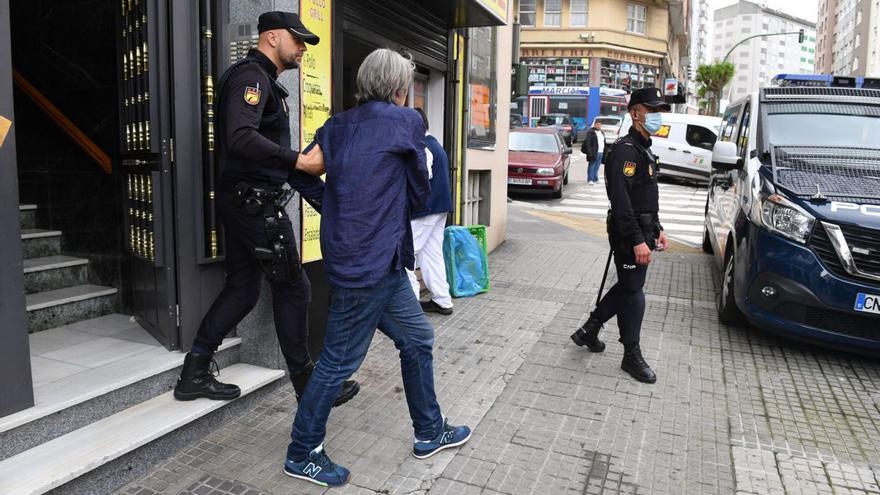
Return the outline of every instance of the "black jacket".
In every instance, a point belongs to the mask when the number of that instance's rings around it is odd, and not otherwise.
[[[624,246],[629,249],[636,245],[646,241],[653,250],[652,243],[662,229],[658,218],[659,198],[656,171],[656,164],[650,152],[651,140],[643,137],[633,127],[627,135],[615,143],[606,164],[605,171],[606,187],[611,206],[609,233],[613,245]]]
[[[581,150],[586,156],[588,161],[592,162],[596,157],[598,153],[598,138],[596,130],[594,128],[590,128],[587,133],[584,141],[582,145]]]

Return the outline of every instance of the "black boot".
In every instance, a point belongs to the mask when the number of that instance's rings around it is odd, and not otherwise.
[[[586,323],[574,333],[570,337],[573,342],[579,346],[587,346],[591,352],[600,353],[604,351],[605,345],[602,341],[598,339],[598,334],[604,325],[598,320],[590,317]]]
[[[298,402],[304,393],[305,388],[314,368],[315,364],[309,364],[306,369],[296,374],[291,373],[290,378],[294,388],[296,397]],[[356,396],[359,392],[360,388],[358,382],[349,380],[344,382],[338,395],[333,405],[334,408],[347,402]]]
[[[211,370],[211,365],[217,366],[212,354],[203,355],[188,353],[185,358],[182,370],[174,391],[174,396],[177,400],[186,401],[204,397],[215,400],[230,400],[238,398],[242,393],[238,386],[217,381],[214,374]],[[216,373],[219,375],[219,368]]]
[[[621,368],[629,373],[632,377],[641,382],[648,383],[655,383],[657,378],[655,373],[651,369],[643,357],[640,348],[639,344],[633,344],[625,346],[624,356],[621,364]]]

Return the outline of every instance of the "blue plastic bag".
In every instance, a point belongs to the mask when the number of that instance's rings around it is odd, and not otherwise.
[[[461,297],[472,296],[489,290],[489,284],[488,261],[485,253],[477,240],[465,227],[455,226],[445,228],[443,250],[446,266],[447,278],[450,288],[450,294],[454,297]]]

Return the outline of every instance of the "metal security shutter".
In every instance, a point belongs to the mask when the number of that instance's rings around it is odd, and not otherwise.
[[[362,38],[366,41],[386,47],[398,49],[402,48],[412,53],[417,62],[445,72],[447,70],[448,30],[446,22],[418,5],[405,0],[346,0],[344,4],[344,31]],[[399,46],[388,46],[379,38],[383,38]]]

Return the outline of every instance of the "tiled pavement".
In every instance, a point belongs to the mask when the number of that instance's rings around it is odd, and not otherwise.
[[[579,494],[654,493],[659,494],[880,493],[880,362],[772,339],[754,329],[726,327],[718,323],[713,302],[717,283],[710,257],[697,254],[660,254],[651,268],[647,284],[648,301],[642,347],[660,377],[656,385],[637,384],[618,368],[623,349],[615,341],[616,325],[611,321],[604,334],[609,348],[599,355],[574,347],[567,337],[583,320],[596,295],[607,252],[603,240],[541,219],[512,207],[510,211],[508,241],[491,255],[492,291],[481,296],[457,300],[452,317],[431,316],[437,330],[435,365],[439,402],[454,423],[466,423],[476,428],[471,442],[462,448],[420,462],[410,456],[411,435],[395,348],[379,335],[357,377],[364,388],[356,399],[332,413],[325,445],[334,460],[353,469],[351,484],[330,493],[351,494]],[[201,441],[187,447],[118,494],[313,494],[327,490],[283,476],[281,468],[295,406],[292,391],[285,388]]]

